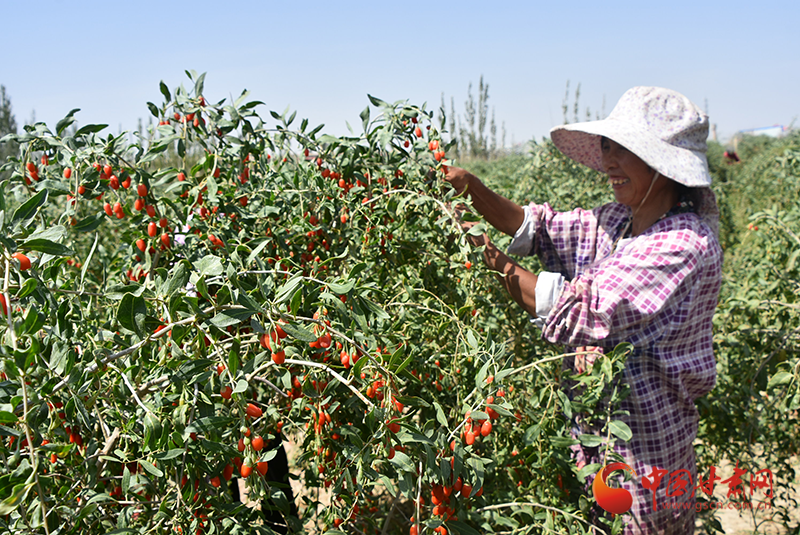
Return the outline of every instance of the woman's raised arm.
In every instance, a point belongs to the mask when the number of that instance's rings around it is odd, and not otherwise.
[[[463,169],[450,167],[444,179],[453,186],[459,194],[465,193],[471,197],[473,208],[483,216],[488,223],[501,232],[513,236],[522,224],[524,219],[524,213],[522,207],[510,200],[496,193],[483,184],[479,178]]]

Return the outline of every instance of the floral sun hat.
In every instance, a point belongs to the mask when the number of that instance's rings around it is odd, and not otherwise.
[[[626,91],[607,118],[602,120],[563,125],[552,129],[550,133],[552,141],[561,152],[576,161],[603,173],[601,138],[606,137],[625,147],[662,175],[686,186],[699,189],[699,199],[698,214],[711,228],[714,233],[718,234],[719,213],[715,197],[710,188],[711,180],[706,156],[709,125],[708,116],[687,98],[678,92],[664,88],[639,86]]]
[[[703,187],[711,184],[706,155],[709,126],[708,117],[686,97],[675,91],[654,87],[634,87],[623,95],[608,117],[602,120],[562,125],[551,130],[551,139],[561,152],[580,163],[602,172],[601,137],[606,137],[625,147],[662,175],[690,187]]]

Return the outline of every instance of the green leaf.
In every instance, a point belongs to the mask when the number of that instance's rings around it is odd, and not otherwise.
[[[480,236],[487,232],[486,225],[480,222],[479,224],[472,226],[467,232],[468,235],[475,236]]]
[[[93,421],[91,420],[83,402],[77,395],[72,395],[72,401],[76,410],[80,422],[84,428],[89,429],[93,427]]]
[[[203,94],[204,85],[204,81],[206,74],[207,73],[202,73],[196,78],[195,83],[195,95],[199,97]]]
[[[388,368],[396,373],[395,368],[402,362],[401,360],[405,353],[405,349],[406,349],[405,345],[402,345],[392,354],[388,364]]]
[[[83,507],[82,507],[77,517],[74,521],[76,525],[80,525],[80,522],[88,516],[96,511],[99,506],[95,503],[88,503]]]
[[[403,372],[407,366],[411,363],[413,359],[413,355],[411,355],[405,359],[397,368],[394,372],[394,373],[399,375],[399,374]]]
[[[12,216],[11,223],[12,226],[20,225],[23,227],[27,227],[35,217],[38,210],[46,201],[48,197],[48,190],[43,189],[17,208]]]
[[[262,312],[263,310],[259,303],[246,293],[241,292],[236,302],[243,307],[249,310],[254,314]]]
[[[144,441],[149,447],[154,448],[162,432],[162,425],[158,418],[153,413],[147,412],[144,417],[145,437]]]
[[[190,275],[191,265],[187,260],[181,260],[174,268],[172,275],[163,288],[163,294],[167,297],[171,297],[177,291],[185,287],[189,280]]]
[[[362,125],[365,132],[366,132],[369,124],[370,113],[370,109],[368,105],[361,113],[360,116],[362,120]]]
[[[598,473],[596,472],[603,466],[599,463],[592,463],[585,466],[576,472],[576,476],[581,483],[584,483],[587,476]]]
[[[214,364],[213,360],[201,358],[194,358],[196,359],[186,361],[179,367],[174,376],[174,380],[182,381],[191,383],[195,381],[197,377],[208,371],[209,367]]]
[[[294,324],[283,324],[282,327],[286,334],[298,340],[306,342],[312,342],[317,340],[317,338],[313,333],[301,326]]]
[[[479,343],[475,335],[471,329],[467,331],[467,342],[470,347],[474,349],[478,349],[479,347]]]
[[[198,272],[198,276],[201,277],[208,275],[213,276],[221,275],[224,270],[221,260],[219,257],[212,255],[207,255],[195,263],[195,267]]]
[[[447,522],[447,527],[453,532],[459,535],[482,535],[478,531],[466,524],[460,521],[451,520]]]
[[[129,293],[135,296],[139,296],[145,293],[146,289],[144,285],[136,284],[130,284],[128,285],[114,285],[109,287],[106,292],[106,297],[112,300],[121,300],[125,295]]]
[[[549,440],[552,445],[557,448],[567,448],[577,443],[574,439],[567,437],[550,437]]]
[[[252,316],[255,312],[242,307],[236,307],[224,310],[220,312],[207,322],[220,329],[223,329],[229,326],[238,324],[246,320]]]
[[[779,371],[772,376],[768,382],[767,389],[770,389],[774,387],[790,383],[795,375],[785,371]]]
[[[164,461],[173,459],[181,456],[184,452],[184,448],[174,448],[165,452],[156,454],[155,457],[160,460]]]
[[[32,250],[56,256],[70,256],[74,254],[73,250],[63,245],[46,239],[37,238],[20,243],[19,248],[25,250]]]
[[[370,359],[364,355],[361,356],[357,361],[353,367],[353,373],[352,371],[354,377],[360,376],[361,371]]]
[[[618,420],[614,420],[609,423],[610,432],[615,436],[620,439],[624,441],[630,441],[632,437],[632,432],[630,428],[627,424],[623,422]]]
[[[200,432],[204,433],[213,432],[217,432],[223,429],[235,420],[236,418],[216,416],[211,417],[207,417],[196,420],[185,429],[183,437],[188,438],[192,432]]]
[[[82,219],[77,222],[72,228],[73,230],[81,232],[90,232],[97,229],[102,223],[104,219],[104,216],[97,215],[93,215]]]
[[[160,81],[159,89],[164,96],[167,102],[171,101],[171,95],[169,90],[166,84],[162,81]]]
[[[231,374],[235,377],[238,371],[240,362],[239,355],[239,346],[238,341],[234,341],[230,350],[228,358],[228,368]]]
[[[26,334],[33,334],[37,332],[45,325],[46,319],[45,315],[41,313],[32,307],[28,311],[25,317],[22,330]]]
[[[436,411],[436,418],[439,424],[446,428],[448,427],[448,423],[446,417],[442,408],[439,403],[434,401],[433,404]]]
[[[6,411],[0,411],[0,423],[6,424],[7,423],[17,423],[19,419],[14,413]]]
[[[366,305],[368,309],[380,319],[389,319],[390,317],[382,308],[372,301],[366,298],[362,297],[361,299]]]
[[[207,191],[206,195],[210,202],[216,202],[217,195],[219,187],[212,174],[212,176],[207,177],[206,182]]]
[[[30,278],[25,281],[17,293],[17,298],[20,299],[29,295],[35,290],[38,285],[38,281],[34,278]]]
[[[348,276],[349,279],[355,279],[361,272],[365,270],[367,266],[365,262],[361,262],[352,267]]]
[[[56,128],[56,135],[61,136],[64,130],[65,130],[75,121],[74,114],[81,110],[77,108],[71,110],[66,116],[57,123]]]
[[[77,137],[87,134],[100,132],[108,126],[104,124],[90,124],[84,126],[77,131],[75,135]]]
[[[37,238],[41,238],[56,242],[61,242],[67,234],[66,228],[62,225],[56,225],[54,226],[38,230],[37,230],[26,238],[30,240]]]
[[[0,503],[0,515],[6,515],[14,511],[19,505],[25,501],[30,490],[35,484],[32,473],[26,482],[14,486],[13,489],[8,497]]]
[[[145,319],[147,312],[146,304],[144,298],[140,296],[135,296],[127,292],[120,302],[117,312],[117,321],[126,329],[134,332],[140,337],[144,337],[144,331]]]
[[[368,94],[368,98],[373,105],[377,107],[385,107],[389,105],[384,101],[378,98]]]
[[[244,379],[240,379],[236,384],[233,393],[237,393],[246,392],[249,387],[249,383],[245,380]]]
[[[275,302],[279,304],[284,302],[293,294],[295,290],[301,283],[303,278],[302,274],[298,273],[292,277],[285,283],[281,287],[278,291],[275,297]]]
[[[596,447],[602,444],[604,440],[604,438],[597,435],[589,434],[583,434],[579,436],[579,440],[582,445],[586,447]]]
[[[258,257],[265,247],[269,245],[272,242],[269,240],[264,240],[249,254],[244,266],[250,266],[254,260]]]
[[[355,285],[356,280],[352,278],[350,280],[344,283],[337,283],[331,282],[327,283],[328,288],[334,293],[341,295],[347,294],[352,290]]]
[[[131,472],[126,464],[124,467],[121,485],[121,489],[123,494],[127,494],[130,487]]]
[[[142,467],[146,471],[155,477],[160,478],[164,476],[164,473],[153,464],[145,460],[140,460],[139,463]]]
[[[496,404],[487,404],[487,407],[491,407],[493,409],[499,414],[502,416],[513,416],[513,413],[501,406]]]
[[[403,471],[416,474],[415,468],[409,456],[402,452],[397,451],[390,461],[393,464],[398,468]]]
[[[96,234],[93,244],[88,255],[85,260],[81,269],[80,282],[81,287],[83,287],[85,276],[91,261],[96,250],[99,239],[99,234]]]

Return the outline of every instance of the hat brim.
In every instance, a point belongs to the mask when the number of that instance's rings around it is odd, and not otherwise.
[[[569,124],[553,128],[550,133],[552,141],[561,152],[572,159],[596,170],[604,172],[602,165],[601,137],[606,137],[625,147],[662,175],[690,187],[702,187],[711,185],[711,180],[706,155],[701,152],[675,146],[653,135],[647,130],[629,122],[611,119]]]

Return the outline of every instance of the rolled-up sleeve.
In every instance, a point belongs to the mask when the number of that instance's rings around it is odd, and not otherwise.
[[[534,236],[536,231],[536,226],[533,219],[531,208],[528,206],[523,207],[524,219],[518,230],[516,232],[511,243],[507,249],[507,253],[519,256],[527,256],[531,254],[533,249]]]
[[[565,281],[564,277],[559,273],[543,271],[539,273],[535,289],[536,315],[533,319],[533,323],[538,327],[542,328],[553,307],[557,301]]]
[[[694,235],[686,232],[673,235],[661,234],[637,241],[564,284],[543,328],[544,338],[554,343],[576,346],[597,344],[601,346],[603,341],[614,344],[635,337],[642,341],[662,334],[677,313],[685,313],[676,309],[689,303],[694,281],[702,264],[702,250]]]
[[[607,235],[605,227],[627,216],[627,208],[621,205],[610,204],[591,210],[577,209],[566,212],[557,212],[547,203],[539,205],[532,203],[523,208],[525,216],[523,221],[508,249],[508,253],[520,256],[538,255],[547,271],[560,273],[569,280],[596,259],[599,244]]]

